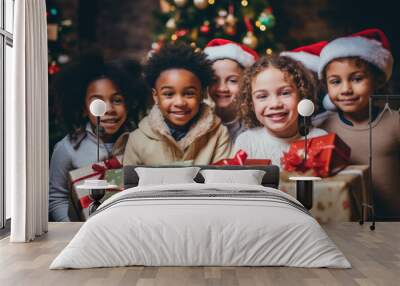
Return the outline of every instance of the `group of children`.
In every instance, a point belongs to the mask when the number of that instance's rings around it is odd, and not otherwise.
[[[320,126],[311,128],[308,136],[319,136],[331,132],[337,133],[352,149],[351,164],[368,164],[368,100],[371,95],[382,93],[392,72],[393,59],[388,47],[388,42],[382,31],[371,29],[329,42],[322,42],[278,55],[258,58],[257,53],[243,45],[222,39],[216,39],[210,42],[203,52],[194,51],[191,47],[183,44],[169,44],[152,54],[145,66],[143,80],[140,72],[133,73],[130,80],[126,78],[129,71],[126,64],[103,63],[95,70],[83,65],[78,67],[91,72],[79,77],[79,91],[66,91],[63,110],[68,129],[68,135],[56,145],[51,161],[50,174],[50,219],[58,221],[68,221],[68,171],[91,163],[95,160],[94,133],[94,120],[88,111],[89,103],[96,97],[107,102],[107,112],[101,120],[102,134],[101,159],[107,159],[111,154],[122,153],[120,146],[124,146],[123,165],[207,165],[232,156],[238,150],[244,150],[249,158],[271,159],[273,164],[279,165],[283,152],[287,151],[291,142],[301,138],[297,105],[301,99],[306,98],[316,102],[321,84],[326,87],[329,98],[323,101],[336,108],[336,112],[326,112],[315,120]],[[398,216],[400,199],[396,186],[400,172],[400,114],[376,107],[374,111],[373,129],[374,183],[376,188],[378,213],[387,216]],[[154,104],[146,111],[145,99],[147,94]],[[78,112],[71,112],[72,104],[82,107]],[[143,118],[137,116],[143,112],[148,114]],[[143,84],[144,80],[149,88],[149,94]],[[138,127],[132,126],[131,121],[138,123]],[[80,73],[75,67],[72,74]],[[62,83],[67,76],[61,75]]]

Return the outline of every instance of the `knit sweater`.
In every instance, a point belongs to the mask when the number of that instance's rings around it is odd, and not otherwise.
[[[234,153],[241,149],[247,153],[249,159],[270,159],[273,165],[281,166],[281,157],[283,156],[283,152],[287,152],[290,146],[291,142],[302,139],[301,134],[296,134],[295,136],[287,138],[280,138],[273,135],[264,127],[259,127],[250,129],[240,134],[237,139],[234,146]],[[312,128],[308,134],[308,138],[315,137],[327,134],[325,131],[317,128]]]
[[[372,124],[372,159],[373,190],[377,216],[382,217],[400,217],[400,191],[399,187],[400,181],[400,113],[386,109],[378,115]],[[339,113],[331,113],[326,115],[325,120],[319,126],[329,132],[336,132],[351,148],[351,164],[369,164],[369,128],[367,123],[362,126],[351,126],[343,122],[339,117]]]

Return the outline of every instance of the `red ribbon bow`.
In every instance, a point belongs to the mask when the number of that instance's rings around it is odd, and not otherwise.
[[[103,161],[104,166],[97,164],[96,163],[92,165],[92,168],[95,172],[79,178],[71,182],[74,184],[83,180],[100,175],[99,179],[104,179],[105,173],[107,170],[114,169],[118,169],[122,168],[122,165],[116,157],[112,157],[112,158]]]
[[[105,174],[107,170],[115,169],[119,169],[122,168],[122,164],[119,162],[117,158],[113,157],[111,159],[103,161],[103,162],[105,166],[100,165],[98,164],[94,164],[92,165],[92,169],[98,173],[96,174],[100,174],[99,180],[100,179],[104,179]]]
[[[304,148],[296,149],[290,149],[289,152],[284,152],[281,161],[282,167],[287,171],[291,172],[295,171],[304,172],[308,170],[312,169],[315,175],[323,177],[329,176],[324,168],[327,162],[321,158],[321,155],[324,150],[331,149],[335,149],[335,145],[324,145],[325,143],[321,141],[312,141],[318,138],[311,138],[307,143],[307,148],[308,152],[307,161],[304,161]]]
[[[224,159],[214,164],[215,165],[244,165],[244,163],[248,156],[246,152],[242,150],[239,150],[232,159]]]

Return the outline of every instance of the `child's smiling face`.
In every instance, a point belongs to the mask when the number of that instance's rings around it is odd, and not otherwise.
[[[239,81],[243,71],[239,64],[232,60],[228,59],[224,59],[215,61],[212,66],[214,70],[216,78],[214,84],[210,88],[210,95],[213,100],[218,108],[222,109],[230,107],[239,94]]]
[[[89,112],[89,107],[91,102],[95,99],[100,99],[104,101],[107,105],[107,109],[105,115],[100,118],[100,126],[104,128],[105,133],[108,135],[112,135],[118,132],[121,126],[123,125],[127,118],[127,111],[125,103],[124,96],[120,93],[119,89],[111,80],[106,78],[95,80],[90,83],[87,88],[85,100],[85,108],[90,121],[95,127],[96,123],[96,117]]]
[[[177,126],[185,126],[198,113],[202,99],[202,89],[200,81],[196,75],[185,69],[169,69],[162,72],[155,83],[155,87],[153,91],[153,99],[159,106],[161,112],[165,120],[171,124]]]
[[[284,138],[290,137],[296,134],[298,129],[297,124],[298,115],[297,106],[299,99],[296,87],[292,81],[280,70],[272,67],[269,67],[261,72],[253,79],[251,84],[253,105],[255,114],[258,121],[277,137]]]
[[[368,71],[366,65],[362,64],[356,64],[356,60],[352,59],[344,60],[334,60],[326,67],[326,82],[330,99],[339,109],[346,113],[354,113],[364,111],[368,108],[369,100],[369,96],[373,94],[374,90],[373,77]]]

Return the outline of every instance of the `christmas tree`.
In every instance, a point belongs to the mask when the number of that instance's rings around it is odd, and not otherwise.
[[[74,53],[76,53],[77,47],[77,43],[76,28],[72,20],[73,19],[63,17],[61,9],[58,6],[56,1],[47,0],[46,4],[48,40],[48,61],[49,67],[48,71],[50,77],[58,72],[62,66],[70,61]]]
[[[156,50],[163,44],[167,42],[182,41],[190,44],[194,47],[203,48],[212,38],[223,38],[242,43],[256,50],[261,54],[271,54],[276,47],[277,43],[275,42],[272,30],[275,24],[275,19],[272,8],[266,0],[169,0],[160,0],[160,11],[155,14],[156,19],[158,20],[155,26],[154,40],[152,48]]]
[[[59,72],[63,65],[67,64],[77,53],[77,30],[73,20],[62,15],[62,10],[59,5],[59,1],[47,0],[46,3],[47,25],[48,37],[48,64],[49,86],[51,86],[53,76]],[[53,90],[49,88],[49,151],[51,156],[54,146],[65,134],[58,116],[57,107],[55,104],[55,100]]]

